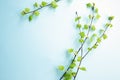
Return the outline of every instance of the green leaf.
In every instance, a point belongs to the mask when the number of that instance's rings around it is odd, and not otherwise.
[[[103,36],[103,39],[107,39],[107,35],[105,33]]]
[[[52,9],[53,8],[57,8],[58,6],[56,2],[57,1],[52,1],[51,4]]]
[[[97,41],[99,44],[101,42],[101,38],[98,38]]]
[[[74,50],[75,49],[72,48],[68,49],[68,53],[72,53]]]
[[[84,25],[84,29],[86,29],[87,30],[89,26],[86,24]]]
[[[30,8],[25,8],[24,12],[25,10],[25,13],[28,13],[30,10]]]
[[[71,69],[72,67],[72,69],[77,65],[74,63],[73,62],[70,66]]]
[[[88,50],[89,51],[91,51],[93,49],[89,47]]]
[[[24,16],[25,15],[25,11],[22,11],[21,14],[22,15]]]
[[[75,22],[81,19],[81,16],[79,16],[75,18]]]
[[[82,37],[80,38],[84,38],[85,37],[85,33],[84,32],[80,32],[79,35]]]
[[[42,0],[41,6],[44,7],[47,5],[47,2],[43,1]]]
[[[95,34],[92,34],[91,38],[90,36],[90,42],[93,42],[93,39],[94,41],[97,36],[97,34],[93,33]]]
[[[91,3],[87,3],[86,6],[87,8],[91,8],[92,6],[92,4]]]
[[[112,28],[113,26],[114,25],[110,24],[109,27]]]
[[[39,16],[40,12],[39,11],[35,11],[34,14],[35,16]]]
[[[69,72],[68,70],[64,76],[64,80],[72,80],[72,75],[73,77],[72,72],[70,69]]]
[[[95,8],[94,12],[95,10],[95,13],[98,13],[98,8]]]
[[[76,72],[72,72],[72,75],[75,76],[76,76]]]
[[[106,23],[105,26],[108,27],[109,27],[110,23]]]
[[[76,60],[74,60],[73,63],[76,63]]]
[[[79,40],[80,43],[83,43],[84,41],[83,37],[82,39],[81,37]]]
[[[93,47],[95,50],[98,46],[98,44],[95,44]]]
[[[84,67],[80,67],[80,70],[85,71],[86,71],[86,68]]]
[[[89,19],[92,19],[93,16],[92,15],[88,15]]]
[[[30,15],[29,17],[29,21],[32,21],[33,17],[33,15]]]
[[[98,46],[94,45],[93,48],[96,49],[97,47]]]
[[[35,7],[39,7],[39,5],[36,1],[33,5]]]
[[[114,19],[114,16],[110,16],[109,15],[108,20],[110,20],[110,21]]]
[[[91,30],[94,31],[96,30],[96,27],[93,25],[92,24]]]
[[[58,66],[58,69],[62,71],[64,70],[64,66],[63,65],[59,65],[61,66]]]
[[[101,17],[98,13],[96,16],[96,19],[99,19]]]
[[[98,35],[94,33],[92,36],[95,37]]]
[[[82,57],[80,55],[77,59],[78,62],[82,60]]]
[[[77,24],[76,26],[77,28],[81,28],[81,24]]]
[[[106,23],[105,25],[106,27],[110,27],[110,29],[113,25],[110,23]]]

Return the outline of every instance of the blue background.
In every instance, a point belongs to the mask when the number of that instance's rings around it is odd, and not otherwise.
[[[83,63],[83,65],[87,67],[87,71],[85,72],[80,72],[78,78],[77,76],[77,80],[81,79],[82,80],[120,80],[120,62],[119,64],[120,58],[120,35],[119,37],[120,31],[120,26],[119,28],[120,22],[120,14],[119,10],[116,10],[120,7],[119,2],[119,0],[99,0],[101,1],[95,0],[63,0],[58,3],[59,7],[55,10],[49,8],[45,8],[40,11],[41,13],[39,17],[30,22],[27,19],[27,17],[22,17],[20,14],[21,10],[25,8],[26,7],[30,7],[32,8],[33,3],[36,2],[41,2],[41,0],[0,0],[0,80],[58,80],[60,75],[62,74],[62,72],[58,74],[57,67],[60,64],[64,65],[68,63],[71,57],[72,56],[66,56],[66,50],[69,48],[74,47],[78,47],[78,43],[77,45],[75,37],[77,35],[75,25],[74,23],[75,11],[78,11],[80,15],[86,15],[87,13],[86,14],[87,9],[85,8],[85,4],[88,2],[95,2],[104,18],[104,16],[109,15],[115,15],[115,19],[113,22],[114,26],[108,33],[108,39],[102,42],[102,44],[87,57]],[[46,0],[47,2],[52,1],[50,0]]]

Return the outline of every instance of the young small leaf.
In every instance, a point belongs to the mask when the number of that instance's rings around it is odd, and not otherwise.
[[[109,15],[108,20],[110,20],[110,21],[114,19],[114,16],[110,16]]]
[[[77,65],[74,63],[73,62],[70,66],[71,69],[72,67],[72,69]]]
[[[98,46],[98,44],[95,44],[93,47],[95,50]]]
[[[109,27],[110,23],[106,23],[105,26],[108,27]]]
[[[72,76],[72,71],[70,69],[69,72],[68,70],[64,76],[64,80],[71,80],[73,75]]]
[[[39,5],[36,1],[33,5],[35,7],[39,7]]]
[[[84,38],[85,37],[85,33],[84,32],[80,32],[79,35],[82,37],[80,38]]]
[[[35,11],[34,14],[35,16],[39,16],[40,12],[39,11]]]
[[[22,11],[21,14],[22,15],[24,16],[25,15],[25,11]]]
[[[47,5],[47,2],[43,1],[42,0],[41,6],[44,7]]]
[[[59,65],[61,66],[58,66],[58,69],[62,71],[64,70],[64,66],[63,65]]]
[[[99,19],[101,17],[98,13],[96,16],[96,19]]]
[[[75,18],[75,22],[81,19],[81,16],[79,16]]]
[[[52,9],[53,8],[57,8],[58,6],[56,2],[57,1],[52,1],[51,4]]]
[[[94,31],[96,30],[96,27],[93,25],[92,24],[91,30]]]
[[[68,49],[68,53],[72,53],[74,50],[75,49],[72,48]]]
[[[81,28],[81,24],[77,24],[76,26],[77,28]]]
[[[91,3],[87,3],[86,6],[87,8],[91,8],[92,6],[92,4]]]
[[[93,35],[90,37],[90,42],[92,42],[97,36],[98,35],[94,33],[95,34],[91,34]]]
[[[92,15],[88,15],[89,19],[92,19],[93,16]]]
[[[80,70],[85,71],[86,71],[86,68],[84,67],[80,67]]]
[[[105,33],[103,36],[103,39],[107,39],[107,35]]]
[[[30,10],[30,8],[25,8],[24,12],[25,10],[25,13],[28,13]]]
[[[110,24],[109,27],[112,28],[113,26],[114,25]]]
[[[99,44],[101,42],[101,38],[98,38],[97,41]]]
[[[86,30],[88,29],[88,25],[86,23],[84,26],[85,31]]]
[[[98,35],[94,33],[92,36],[95,37]]]
[[[95,10],[95,13],[98,13],[98,8],[95,8],[94,12]]]
[[[77,59],[78,62],[82,60],[82,57],[80,55]]]
[[[29,17],[29,21],[32,21],[33,17],[33,15],[30,15]]]
[[[84,41],[83,37],[82,39],[81,37],[79,40],[80,43],[83,43]]]
[[[88,50],[89,51],[91,51],[93,49],[89,47]]]
[[[75,76],[76,74],[76,72],[72,72],[72,75]]]

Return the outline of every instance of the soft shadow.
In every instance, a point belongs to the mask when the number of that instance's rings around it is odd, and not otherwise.
[[[71,54],[66,51],[65,52],[65,59],[64,64],[65,70],[63,71],[58,70],[57,68],[55,69],[56,73],[56,79],[59,80],[60,78],[64,73],[67,68],[68,68],[69,63],[69,61],[70,63],[73,58],[73,54]]]
[[[61,71],[56,68],[55,70],[56,74],[56,78],[54,79],[59,80],[62,75],[63,75],[63,71]]]

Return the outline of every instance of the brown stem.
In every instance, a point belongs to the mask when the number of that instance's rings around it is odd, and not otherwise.
[[[81,55],[82,59],[80,61],[77,69],[76,74],[73,79],[74,80],[75,80],[77,75],[79,71],[79,69],[81,65],[83,58],[83,46],[87,39],[89,35],[90,31],[94,18],[94,6],[96,5],[93,5],[92,10],[93,14],[92,12],[92,16],[91,23],[90,23],[88,31],[87,36],[84,41],[82,45],[81,49],[79,47],[79,52],[81,50]]]
[[[80,62],[79,61],[79,66],[78,66],[76,74],[73,80],[75,80],[76,77],[79,71],[79,69],[84,58],[88,55],[90,51],[87,51],[83,57],[82,58]],[[101,39],[107,30],[109,26],[106,26],[106,27],[103,33],[100,37]],[[99,42],[96,41],[94,45],[91,47],[94,48],[92,47],[98,43]]]
[[[83,59],[87,56],[90,51],[87,51],[83,57],[82,58],[80,62],[79,63],[76,73],[76,75],[75,75],[73,80],[75,80],[77,75],[79,71],[79,69],[81,65]],[[94,45],[96,45],[98,43],[96,42]],[[92,45],[92,47],[93,47],[93,46]]]
[[[87,35],[84,40],[84,41],[77,51],[77,52],[71,62],[69,66],[62,76],[61,76],[59,80],[63,80],[62,79],[66,73],[70,68],[70,66],[74,61],[76,57],[82,48],[85,43],[87,39],[92,25],[94,17],[94,14],[91,20],[87,34]]]
[[[106,26],[106,27],[103,33],[100,37],[101,39],[107,30],[109,26]],[[83,57],[81,58],[83,59],[87,56],[90,51],[87,51]],[[92,47],[98,43],[99,42],[96,41],[94,45],[91,47],[94,48]]]
[[[43,8],[51,5],[51,3],[47,4],[47,5],[43,7],[41,6],[38,8],[32,11],[26,13],[24,14],[34,13],[34,12],[39,10]],[[61,0],[56,0],[56,2],[59,2]]]
[[[75,80],[77,75],[79,71],[79,69],[81,65],[82,61],[82,59],[81,59],[78,66],[76,73],[73,79],[74,80]],[[81,58],[83,55],[83,47],[81,50]]]

